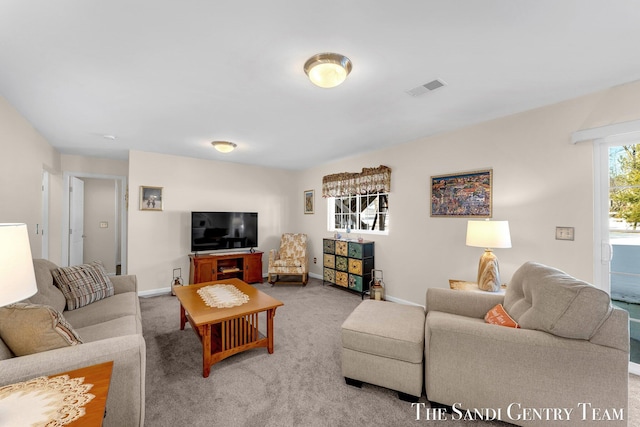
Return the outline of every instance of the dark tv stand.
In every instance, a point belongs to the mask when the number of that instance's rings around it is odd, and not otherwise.
[[[190,261],[190,270],[189,283],[194,284],[231,278],[238,278],[248,283],[263,283],[262,258],[263,252],[255,250],[251,252],[244,252],[213,254],[193,254],[189,255]]]

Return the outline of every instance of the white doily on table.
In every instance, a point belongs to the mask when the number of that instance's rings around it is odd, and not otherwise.
[[[209,285],[198,289],[198,293],[207,306],[217,308],[227,308],[241,305],[249,301],[249,297],[233,285],[221,284],[214,285]]]
[[[58,427],[64,426],[82,417],[86,412],[85,407],[95,396],[87,392],[93,387],[93,384],[83,384],[84,377],[70,378],[67,374],[52,378],[40,377],[21,383],[0,387],[0,410],[2,425],[13,426]]]

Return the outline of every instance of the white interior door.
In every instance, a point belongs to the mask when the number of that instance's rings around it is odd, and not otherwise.
[[[70,203],[69,210],[69,265],[78,265],[83,264],[83,253],[84,247],[83,243],[84,235],[84,182],[80,179],[76,177],[70,177],[69,186],[69,199]]]

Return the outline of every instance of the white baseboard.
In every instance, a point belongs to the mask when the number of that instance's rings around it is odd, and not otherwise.
[[[139,297],[150,297],[169,294],[171,293],[171,287],[165,287],[167,288],[152,289],[154,290],[139,291],[138,294]]]
[[[420,304],[398,298],[391,296],[385,295],[385,300],[393,302],[408,305],[422,307],[424,310],[425,306]]]
[[[390,296],[386,295],[385,299],[392,302],[403,304],[415,306],[419,306],[425,309],[425,305],[418,304],[398,298],[392,297],[394,296]],[[309,276],[320,280],[323,280],[323,276],[318,274],[313,273],[309,273]]]
[[[165,287],[151,290],[139,291],[138,293],[139,297],[152,297],[162,295],[171,294],[171,287]],[[385,299],[392,302],[409,305],[415,306],[419,306],[424,308],[424,305],[413,303],[413,302],[387,295]],[[321,275],[313,273],[309,273],[309,276],[317,279],[322,280],[323,278]],[[640,376],[640,366],[636,368],[638,372],[629,371]]]

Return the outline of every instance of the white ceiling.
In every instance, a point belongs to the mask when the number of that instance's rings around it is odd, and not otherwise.
[[[268,0],[227,1],[213,0],[0,0],[0,93],[61,153],[126,159],[129,149],[284,168],[302,169],[552,103],[640,79],[640,3],[636,0],[335,0],[314,1]],[[345,54],[353,63],[353,70],[345,83],[331,90],[312,86],[302,69],[309,56],[327,51]],[[448,85],[418,97],[409,96],[406,91],[438,78]],[[220,154],[211,147],[210,140],[231,140],[239,145],[231,154]],[[115,141],[102,135],[115,135]]]

